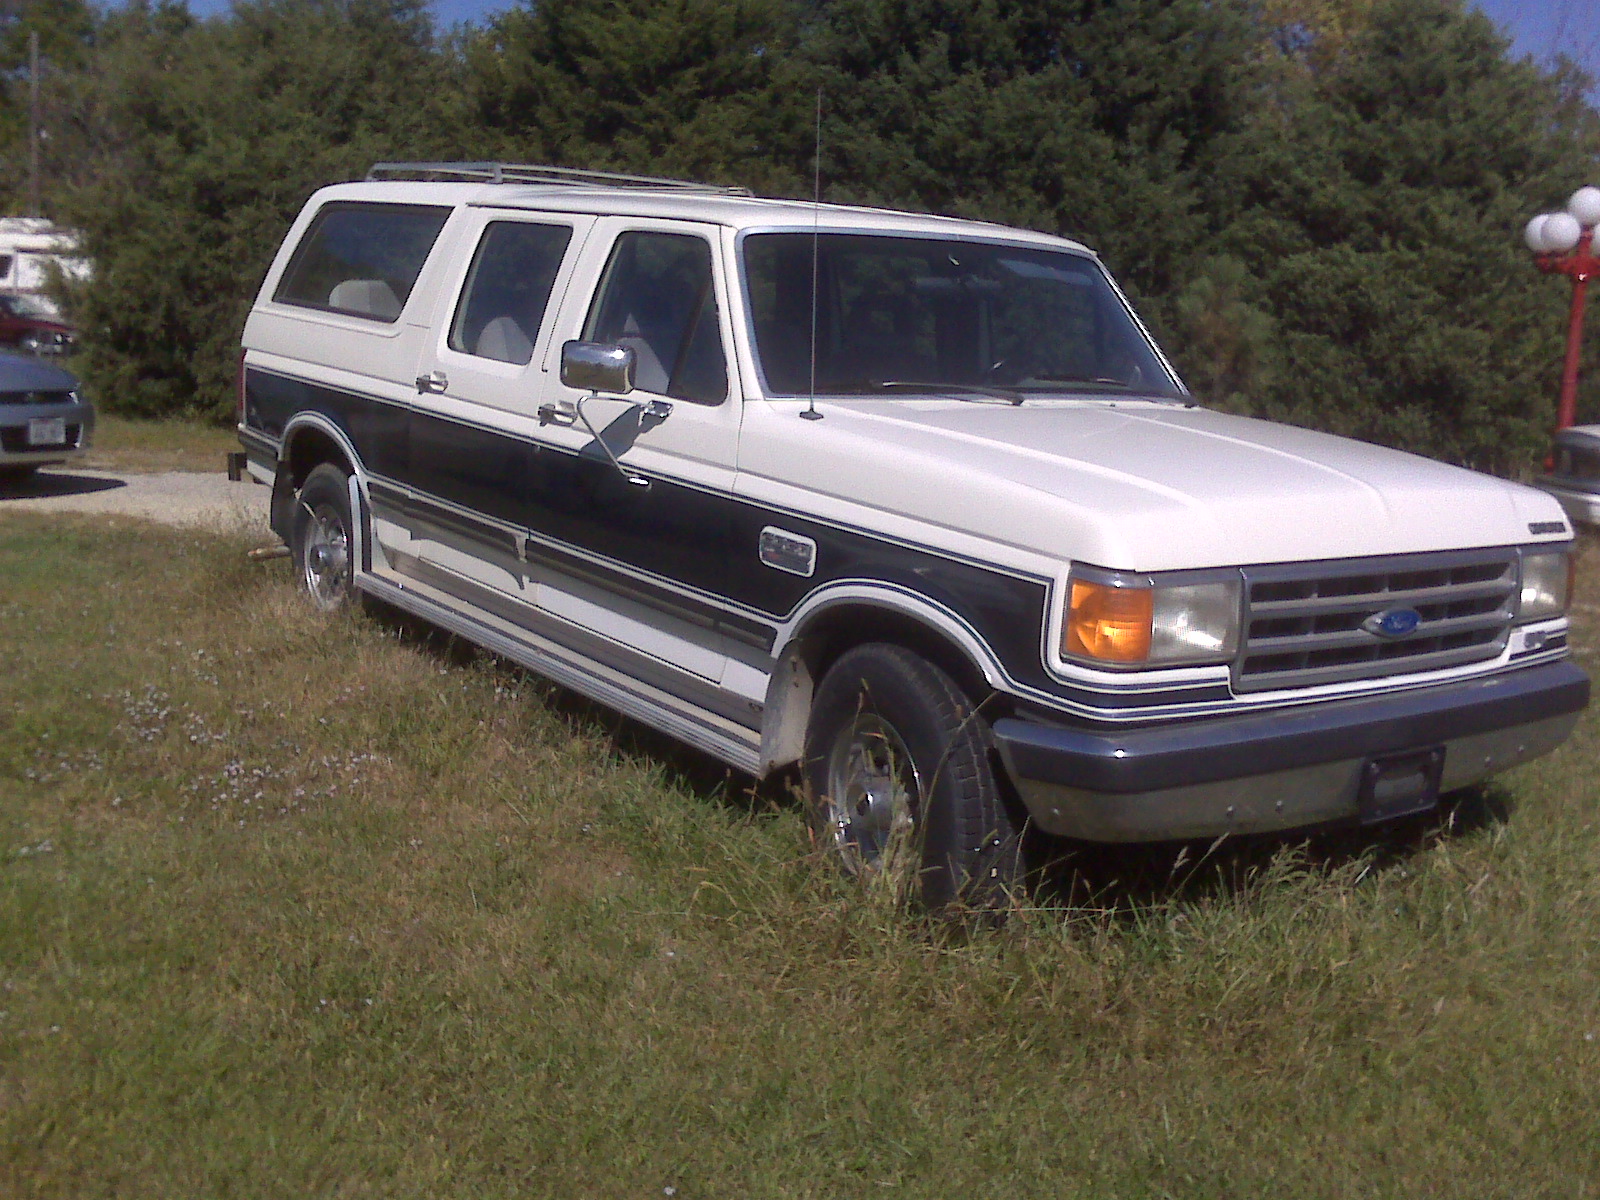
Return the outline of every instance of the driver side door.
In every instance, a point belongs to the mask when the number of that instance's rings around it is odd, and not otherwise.
[[[572,287],[548,349],[537,454],[532,461],[528,499],[530,569],[539,570],[538,604],[591,653],[619,652],[645,656],[661,666],[656,683],[682,691],[683,674],[703,683],[721,684],[727,664],[729,636],[738,637],[724,605],[732,486],[737,460],[741,399],[730,348],[728,280],[718,228],[689,223],[602,217],[589,237],[575,278],[595,280],[593,288]],[[629,346],[636,355],[636,387],[628,397],[593,395],[560,382],[560,346],[573,339]]]

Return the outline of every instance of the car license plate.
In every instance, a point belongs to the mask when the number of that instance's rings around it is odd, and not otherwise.
[[[40,418],[30,419],[28,423],[27,441],[29,446],[59,446],[66,441],[65,418]]]
[[[1364,765],[1358,802],[1358,817],[1364,825],[1430,810],[1437,804],[1445,750],[1439,747],[1413,753],[1375,758]]]

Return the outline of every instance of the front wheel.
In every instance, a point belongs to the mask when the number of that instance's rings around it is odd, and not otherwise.
[[[995,770],[993,748],[987,725],[948,674],[912,651],[891,644],[866,644],[848,651],[828,670],[815,694],[806,738],[804,770],[812,835],[853,875],[885,873],[902,880],[927,909],[938,911],[959,903],[988,910],[1003,906],[1023,880],[1020,830],[1007,808]]]
[[[353,527],[347,474],[335,465],[324,463],[310,472],[296,499],[291,530],[291,550],[297,576],[306,592],[318,607],[328,611],[340,609],[350,604],[354,596],[351,531]]]

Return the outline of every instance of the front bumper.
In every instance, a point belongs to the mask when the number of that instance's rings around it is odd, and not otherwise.
[[[37,466],[63,462],[82,454],[90,447],[95,421],[95,413],[90,402],[80,400],[56,403],[0,405],[0,466]],[[61,420],[63,438],[39,445],[29,440],[30,422]]]
[[[1051,833],[1105,842],[1149,841],[1281,830],[1355,819],[1362,814],[1362,778],[1375,759],[1442,749],[1436,788],[1447,792],[1548,752],[1567,739],[1589,697],[1589,678],[1570,662],[1559,661],[1450,684],[1220,718],[1124,729],[1058,727],[1008,717],[995,722],[994,735],[1005,765],[1037,825]]]

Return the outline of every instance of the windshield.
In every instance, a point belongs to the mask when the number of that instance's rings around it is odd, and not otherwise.
[[[44,301],[31,295],[19,293],[6,296],[6,304],[16,316],[54,321],[59,319],[55,311]]]
[[[1102,393],[1173,397],[1183,394],[1097,263],[1084,255],[1008,245],[892,236],[796,232],[751,234],[743,242],[744,266],[758,358],[769,395],[805,396],[811,392],[813,239],[817,266],[815,391],[831,395],[905,394],[949,389],[967,399],[1023,399],[1030,395]]]

